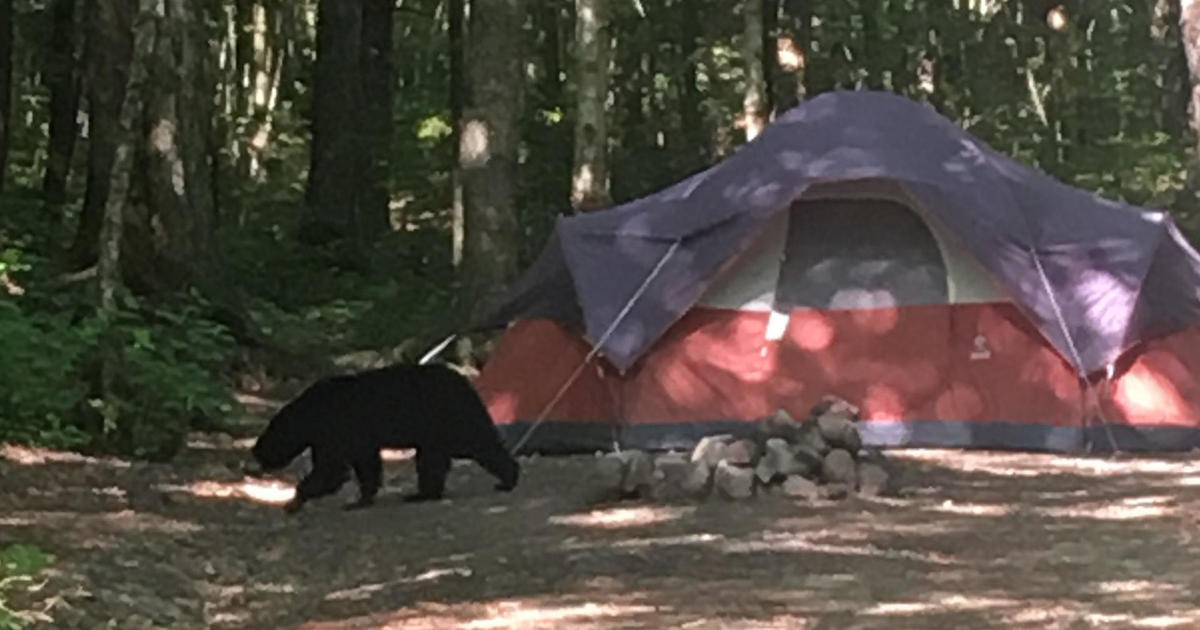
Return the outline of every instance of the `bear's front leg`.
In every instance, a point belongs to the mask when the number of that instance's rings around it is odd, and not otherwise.
[[[300,510],[307,501],[337,492],[349,477],[347,464],[339,458],[331,457],[319,453],[314,448],[313,455],[313,469],[298,484],[294,498],[284,506],[284,510],[289,513],[294,513]]]
[[[451,464],[451,459],[448,453],[440,450],[422,447],[418,447],[416,455],[416,465],[418,477],[418,493],[404,497],[406,502],[415,502],[442,499],[445,484],[445,480]]]
[[[373,505],[382,483],[382,460],[380,452],[376,449],[372,449],[368,452],[361,453],[353,462],[352,466],[359,486],[360,494],[359,499],[343,507],[347,510],[352,510],[364,508]]]

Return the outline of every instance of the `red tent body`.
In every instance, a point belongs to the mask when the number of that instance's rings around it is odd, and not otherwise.
[[[616,439],[625,447],[686,448],[705,434],[735,430],[780,408],[802,418],[823,394],[836,394],[861,405],[867,441],[882,445],[915,445],[1068,451],[1111,448],[1102,425],[1107,423],[1124,449],[1174,449],[1194,447],[1200,425],[1200,331],[1190,329],[1151,341],[1125,356],[1112,380],[1085,387],[1074,371],[1010,303],[796,312],[779,342],[764,342],[767,313],[695,307],[670,330],[635,368],[622,375],[602,360],[593,360],[549,411],[546,406],[590,350],[588,342],[549,319],[520,320],[505,333],[476,383],[503,434],[517,440],[543,412],[546,419],[528,443],[543,451],[568,452],[610,448]]]

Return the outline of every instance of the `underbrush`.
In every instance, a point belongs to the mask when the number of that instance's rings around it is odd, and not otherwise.
[[[48,224],[35,194],[19,191],[0,197],[0,233],[0,441],[151,459],[167,460],[181,450],[192,427],[218,427],[242,413],[232,394],[242,375],[250,371],[272,379],[308,380],[329,367],[331,357],[360,350],[386,351],[447,327],[454,289],[447,247],[438,240],[437,230],[388,233],[367,247],[305,245],[296,240],[294,228],[277,219],[289,213],[278,207],[247,214],[248,222],[219,235],[223,257],[240,296],[242,327],[256,331],[252,341],[236,334],[221,311],[195,290],[155,296],[123,296],[118,314],[111,321],[97,317],[94,281],[70,279],[61,263],[64,231]],[[117,408],[105,409],[100,386],[102,365],[111,379],[109,400]]]

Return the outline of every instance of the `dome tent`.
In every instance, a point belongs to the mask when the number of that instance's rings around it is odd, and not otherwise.
[[[1184,449],[1200,444],[1200,327],[1200,259],[1166,213],[1114,202],[1066,185],[1000,154],[926,106],[886,92],[832,92],[789,110],[728,159],[661,191],[605,211],[560,218],[541,256],[478,327],[509,326],[476,383],[499,426],[513,440],[523,439],[532,423],[544,422],[523,446],[542,451],[592,450],[618,443],[641,448],[686,448],[707,433],[746,430],[748,423],[781,407],[800,417],[824,394],[836,394],[861,404],[865,441],[876,444],[1075,450],[1083,448]]]

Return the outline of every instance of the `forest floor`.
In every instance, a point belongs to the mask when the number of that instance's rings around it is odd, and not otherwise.
[[[413,484],[412,460],[405,452],[392,453],[387,462],[387,491],[373,509],[346,513],[338,509],[354,492],[310,504],[290,518],[279,507],[289,488],[248,484],[238,472],[249,442],[222,435],[195,435],[187,452],[170,465],[150,465],[14,447],[0,450],[0,543],[35,543],[56,557],[32,589],[10,594],[11,603],[44,616],[35,629],[172,628],[335,630],[374,629],[825,628],[1011,628],[1200,628],[1200,459],[1193,454],[1164,457],[1083,458],[1033,454],[904,450],[890,454],[904,471],[906,490],[900,498],[853,499],[835,503],[795,503],[778,497],[694,505],[596,504],[593,456],[525,458],[522,484],[512,495],[491,492],[491,481],[476,465],[457,464],[443,502],[409,505],[399,499]]]

